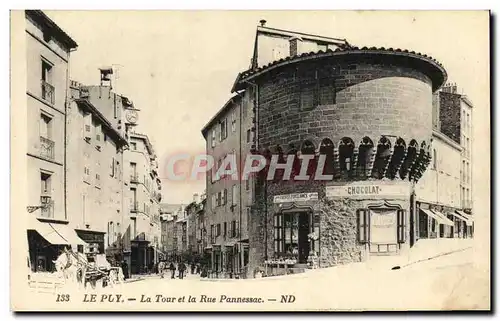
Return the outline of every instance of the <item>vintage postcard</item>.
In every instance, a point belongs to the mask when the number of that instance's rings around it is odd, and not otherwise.
[[[98,11],[12,10],[11,17],[11,193],[10,233],[11,309],[17,311],[379,311],[490,310],[490,11]]]

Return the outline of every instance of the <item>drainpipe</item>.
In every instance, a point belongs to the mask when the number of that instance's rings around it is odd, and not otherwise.
[[[259,86],[255,83],[248,81],[244,81],[254,88],[254,96],[255,118],[255,135],[256,149],[258,150],[260,145],[259,124]],[[265,260],[269,259],[268,258],[268,209],[267,200],[268,196],[267,189],[267,178],[264,182],[264,201],[265,209],[264,207],[265,217],[264,225],[265,231]]]
[[[76,51],[76,48],[70,48],[68,58],[66,73],[65,99],[64,104],[65,108],[64,121],[64,126],[63,130],[64,134],[63,157],[63,163],[64,167],[63,176],[64,203],[64,217],[66,221],[68,218],[67,195],[67,146],[68,142],[67,135],[67,131],[68,113],[70,101],[69,100],[69,87],[70,81],[69,77],[70,59],[71,52]]]

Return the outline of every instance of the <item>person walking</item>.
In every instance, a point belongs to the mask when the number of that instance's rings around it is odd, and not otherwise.
[[[175,279],[175,274],[176,268],[173,262],[171,262],[169,266],[169,267],[171,274],[171,279]]]
[[[181,261],[179,264],[178,268],[179,270],[179,278],[182,279],[184,278],[184,274],[186,269],[186,267],[185,263]]]

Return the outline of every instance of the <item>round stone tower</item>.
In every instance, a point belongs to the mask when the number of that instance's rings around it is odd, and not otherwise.
[[[430,161],[429,149],[432,135],[432,94],[447,80],[443,66],[430,57],[414,52],[381,48],[355,48],[293,56],[241,74],[238,79],[242,87],[249,86],[255,95],[256,150],[271,159],[273,154],[277,155],[277,165],[271,163],[260,173],[256,188],[256,200],[251,221],[256,231],[250,238],[251,261],[257,264],[287,258],[297,263],[296,268],[316,264],[326,266],[364,260],[374,255],[398,255],[413,245],[418,228],[414,204],[414,185],[422,175]],[[289,180],[287,172],[279,167],[289,160],[288,155],[295,155]],[[309,179],[295,179],[299,174],[308,174]],[[270,171],[276,172],[272,180],[267,179]],[[300,173],[302,165],[308,167]]]

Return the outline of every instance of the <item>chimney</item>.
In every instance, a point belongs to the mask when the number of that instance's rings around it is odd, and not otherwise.
[[[103,86],[111,87],[112,89],[112,81],[111,75],[113,75],[113,71],[112,67],[106,67],[104,68],[100,68],[100,85]]]
[[[197,202],[198,204],[200,200],[199,199],[199,195],[200,194],[197,193],[193,194],[193,202],[197,204]]]
[[[260,23],[261,27],[265,27],[265,25],[267,21],[263,19],[259,21],[261,22]]]

